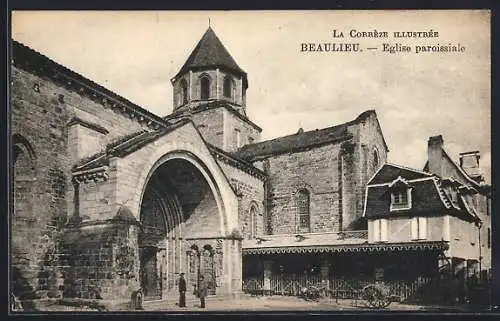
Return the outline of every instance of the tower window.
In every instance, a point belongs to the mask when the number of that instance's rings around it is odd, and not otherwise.
[[[309,191],[308,191],[304,189],[298,192],[298,206],[299,222],[299,226],[300,232],[310,232],[310,196]]]
[[[200,98],[203,99],[209,99],[210,97],[210,80],[208,76],[203,76],[200,80]]]
[[[233,82],[231,78],[232,77],[227,76],[224,78],[223,89],[223,95],[226,97],[231,98],[232,96],[233,86]]]
[[[184,78],[181,82],[181,100],[182,104],[186,104],[188,101],[188,87],[187,83],[185,79]]]

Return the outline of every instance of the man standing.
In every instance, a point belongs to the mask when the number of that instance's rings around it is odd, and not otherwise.
[[[200,299],[200,306],[201,308],[205,308],[205,298],[207,295],[207,286],[203,276],[201,275],[199,279],[198,294],[198,295]]]
[[[186,307],[186,302],[185,304],[186,296],[186,281],[184,278],[184,273],[180,273],[180,277],[178,285],[179,289],[179,307]]]

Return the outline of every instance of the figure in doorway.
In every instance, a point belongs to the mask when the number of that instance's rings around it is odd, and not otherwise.
[[[186,307],[186,281],[184,278],[184,273],[180,273],[180,277],[178,285],[179,291],[179,307]]]
[[[205,308],[205,298],[207,295],[207,285],[205,280],[204,279],[203,275],[201,275],[199,279],[198,291],[198,295],[200,299],[200,306],[201,308]]]

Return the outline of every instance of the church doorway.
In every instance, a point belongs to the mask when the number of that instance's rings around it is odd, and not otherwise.
[[[207,181],[199,169],[187,160],[174,158],[166,161],[155,169],[148,181],[143,194],[140,213],[141,229],[139,235],[140,282],[144,295],[144,300],[160,299],[178,293],[178,281],[180,273],[189,273],[189,254],[192,243],[188,244],[186,239],[193,240],[193,233],[207,228],[207,222],[212,217],[219,221],[219,214],[215,198]],[[215,293],[216,281],[214,263],[214,252],[211,246],[206,246],[201,249],[198,263],[196,268],[200,274],[205,276],[210,293]]]

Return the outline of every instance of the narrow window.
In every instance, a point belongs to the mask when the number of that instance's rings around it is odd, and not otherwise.
[[[487,230],[487,245],[488,249],[491,248],[491,230],[489,227]]]
[[[425,240],[427,237],[427,218],[425,217],[413,217],[411,221],[411,239],[414,240]]]
[[[250,210],[251,228],[250,238],[255,238],[258,234],[258,213],[256,208],[253,204]]]
[[[415,217],[411,219],[411,239],[414,240],[418,240],[418,219],[419,218]]]
[[[419,238],[420,240],[424,240],[427,239],[427,218],[425,217],[419,217],[418,220],[418,232]]]
[[[387,242],[388,240],[388,220],[386,219],[379,219],[373,221],[373,233],[374,237],[373,238],[374,242]]]
[[[231,77],[227,76],[224,78],[223,89],[223,95],[228,98],[231,98],[232,96],[233,88],[232,90],[233,85],[233,81],[232,81]]]
[[[200,99],[204,100],[205,99],[209,99],[210,97],[210,78],[209,80],[208,76],[205,76],[200,79]]]
[[[373,223],[373,231],[374,239],[373,237],[374,242],[379,242],[381,240],[380,229],[380,220],[374,220]]]
[[[310,232],[310,195],[308,191],[304,189],[305,190],[300,190],[298,193],[298,202],[299,222],[299,227],[301,232]]]
[[[388,220],[386,219],[381,219],[380,222],[380,241],[385,242],[389,241],[388,240]]]

